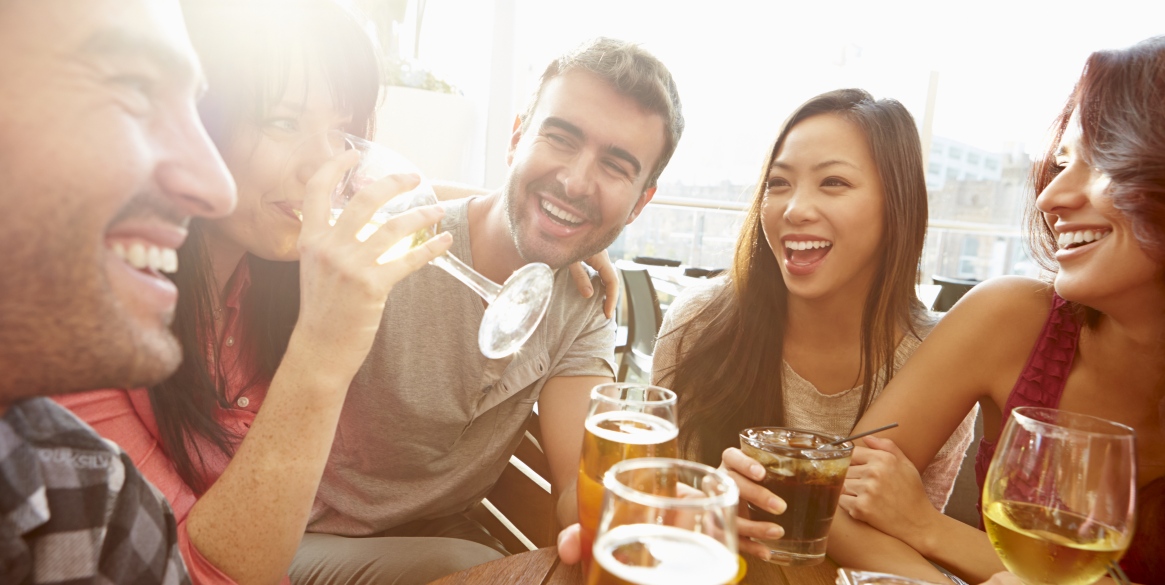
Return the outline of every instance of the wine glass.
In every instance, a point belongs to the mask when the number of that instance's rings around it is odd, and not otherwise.
[[[528,340],[547,312],[553,285],[553,272],[545,263],[529,263],[513,273],[503,285],[499,285],[479,273],[452,254],[447,252],[429,262],[451,275],[482,297],[488,304],[478,331],[479,350],[488,358],[497,359],[513,354]],[[389,175],[414,174],[422,178],[418,186],[391,199],[374,214],[372,220],[356,237],[364,240],[392,217],[415,207],[437,204],[437,198],[431,186],[411,161],[385,146],[339,131],[332,131],[323,139],[334,154],[346,149],[360,152],[360,162],[347,172],[331,196],[332,220],[338,218],[350,199],[361,189]],[[401,255],[410,248],[422,244],[439,231],[436,225],[400,241],[383,254],[378,261],[382,263]]]
[[[638,458],[617,462],[604,477],[605,493],[601,518],[593,548],[593,562],[588,572],[588,585],[611,585],[615,584],[656,585],[679,583],[694,585],[724,585],[738,582],[742,574],[742,560],[737,554],[736,510],[739,498],[738,488],[727,473],[699,463],[669,458]]]
[[[1028,585],[1072,585],[1091,583],[1105,575],[1109,563],[1118,561],[1128,547],[1134,531],[1136,483],[1135,431],[1127,426],[1091,416],[1038,407],[1018,407],[1011,412],[987,472],[983,490],[983,516],[988,535],[1005,567]]]
[[[591,547],[599,521],[604,491],[602,483],[604,474],[616,463],[623,460],[642,457],[676,457],[678,430],[675,411],[676,395],[670,390],[661,387],[629,383],[609,383],[596,386],[592,389],[585,429],[577,487],[580,529],[583,558],[589,561]]]

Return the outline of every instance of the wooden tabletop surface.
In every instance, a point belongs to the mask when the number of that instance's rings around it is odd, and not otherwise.
[[[431,585],[584,585],[582,569],[577,565],[566,565],[559,563],[555,547],[549,547],[507,557],[462,571],[435,581]],[[783,567],[767,563],[749,555],[745,555],[748,571],[741,585],[835,585],[838,566],[829,559],[818,565],[807,567]]]

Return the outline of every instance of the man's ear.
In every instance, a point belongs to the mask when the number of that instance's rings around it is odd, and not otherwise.
[[[522,137],[521,126],[522,121],[520,115],[516,115],[514,119],[512,130],[511,141],[508,148],[506,158],[507,166],[512,165],[514,155],[517,145]]]
[[[645,190],[629,216],[626,224],[628,225],[634,221],[642,211],[646,204],[650,202],[654,195],[658,187],[653,186]]]

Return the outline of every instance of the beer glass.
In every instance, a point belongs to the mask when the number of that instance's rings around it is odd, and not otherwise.
[[[780,524],[785,531],[783,538],[770,540],[755,539],[770,548],[770,562],[782,565],[812,565],[822,562],[825,556],[828,532],[837,506],[853,449],[852,442],[828,445],[844,437],[804,430],[773,427],[759,427],[741,430],[740,437],[742,451],[763,465],[767,473],[760,484],[787,503],[787,511],[778,517],[748,503],[751,519]]]
[[[470,288],[488,303],[478,331],[479,350],[488,358],[497,359],[514,353],[527,341],[546,314],[550,301],[554,277],[551,269],[543,263],[527,264],[512,274],[503,285],[496,284],[447,251],[430,262]],[[350,199],[361,189],[389,175],[414,174],[422,177],[420,184],[413,190],[397,195],[377,211],[370,222],[357,236],[362,242],[393,216],[415,207],[437,204],[436,196],[431,186],[410,160],[386,147],[337,130],[304,141],[299,149],[328,149],[329,156],[345,150],[357,150],[360,154],[360,162],[347,172],[331,196],[332,220],[338,218]],[[419,246],[437,233],[439,227],[435,225],[403,239],[383,254],[380,263],[399,256],[412,247]],[[296,164],[304,157],[297,155],[290,159],[290,164]],[[293,168],[285,175],[294,176]]]
[[[640,458],[617,462],[605,475],[603,483],[606,490],[587,585],[669,585],[680,583],[687,585],[726,585],[737,582],[742,567],[737,552],[736,514],[739,492],[733,480],[724,472],[699,463],[667,458]]]
[[[982,494],[984,523],[989,537],[1005,567],[1029,585],[1073,585],[1091,583],[1105,575],[1109,563],[1120,559],[1130,544],[1134,530],[1136,484],[1135,431],[1130,427],[1095,417],[1048,408],[1022,407],[1012,409],[987,472]]]
[[[583,559],[588,559],[599,518],[604,490],[602,483],[603,475],[617,462],[638,457],[676,457],[678,428],[675,415],[676,395],[671,390],[649,385],[623,383],[601,384],[593,388],[586,422],[577,489]]]

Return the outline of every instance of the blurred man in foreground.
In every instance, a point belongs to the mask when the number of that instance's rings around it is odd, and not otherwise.
[[[5,255],[0,280],[0,583],[180,583],[188,580],[175,546],[174,520],[165,501],[146,483],[123,452],[43,396],[101,387],[151,384],[170,374],[178,364],[178,347],[168,328],[176,297],[176,287],[161,273],[176,270],[175,250],[185,238],[185,223],[191,215],[213,217],[229,214],[235,202],[234,185],[200,124],[194,106],[203,82],[176,2],[168,0],[6,0],[0,3],[0,204],[0,246]]]

